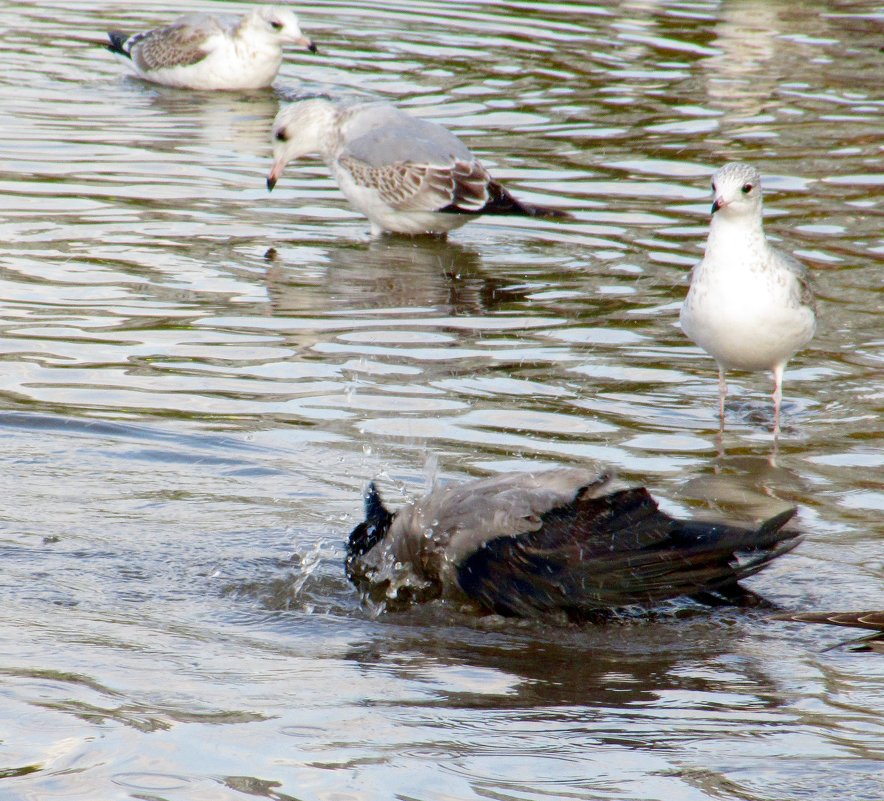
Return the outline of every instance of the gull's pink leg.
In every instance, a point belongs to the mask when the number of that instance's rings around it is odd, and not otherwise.
[[[723,368],[719,366],[719,403],[720,425],[723,430],[724,425],[725,401],[727,393],[727,387]]]
[[[780,413],[782,397],[782,387],[785,364],[780,364],[774,367],[773,372],[775,387],[772,396],[774,403],[774,409],[775,413],[774,422],[774,438],[778,436],[780,428]]]

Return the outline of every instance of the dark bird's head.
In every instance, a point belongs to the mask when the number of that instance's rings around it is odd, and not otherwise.
[[[375,483],[371,481],[365,493],[365,521],[356,526],[350,534],[348,540],[345,567],[348,578],[353,581],[357,573],[356,566],[359,559],[373,549],[385,536],[393,520],[393,516],[384,505]]]

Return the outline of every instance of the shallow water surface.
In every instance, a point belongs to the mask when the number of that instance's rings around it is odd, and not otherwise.
[[[0,797],[12,799],[655,799],[678,800],[878,799],[884,796],[884,658],[829,647],[848,632],[769,621],[767,612],[666,607],[656,615],[603,626],[568,627],[469,617],[444,606],[378,616],[364,609],[342,573],[343,541],[360,514],[364,481],[376,477],[392,507],[437,479],[600,460],[651,489],[669,512],[755,519],[797,504],[805,542],[750,583],[784,610],[884,608],[881,467],[881,237],[882,17],[874,3],[680,2],[561,3],[339,2],[304,5],[300,18],[322,54],[290,52],[272,91],[198,94],[142,84],[98,45],[106,29],[144,29],[172,19],[180,3],[0,2],[3,116],[0,126],[0,688]],[[299,90],[380,95],[453,128],[519,197],[570,209],[573,223],[486,218],[440,240],[373,239],[316,160],[293,164],[268,196],[269,126],[280,104]],[[703,252],[713,169],[737,157],[757,163],[765,176],[767,230],[812,269],[819,303],[819,333],[786,372],[783,434],[775,448],[768,376],[733,374],[724,435],[718,436],[716,367],[676,326],[689,268]],[[193,1],[187,9],[244,9],[245,4]]]

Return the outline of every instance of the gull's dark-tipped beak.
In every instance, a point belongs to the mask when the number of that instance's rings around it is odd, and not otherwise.
[[[293,41],[294,44],[312,53],[317,53],[318,49],[313,40],[306,36],[302,35]]]
[[[287,163],[284,156],[280,155],[274,162],[266,180],[268,191],[272,191],[284,170]]]
[[[711,214],[714,214],[726,205],[720,198],[716,198],[713,203],[711,210]]]

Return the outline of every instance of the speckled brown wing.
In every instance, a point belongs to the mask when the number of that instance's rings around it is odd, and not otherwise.
[[[339,159],[339,164],[348,171],[356,185],[376,190],[382,202],[399,211],[439,211],[451,208],[466,213],[478,213],[487,203],[490,178],[486,170],[477,162],[452,161],[449,165],[420,164],[406,161],[380,166],[372,166],[351,155],[342,155]]]
[[[209,51],[205,46],[209,33],[202,27],[196,28],[189,24],[181,23],[157,29],[133,37],[128,44],[129,54],[140,71],[147,72],[176,67],[193,65],[205,58]]]

